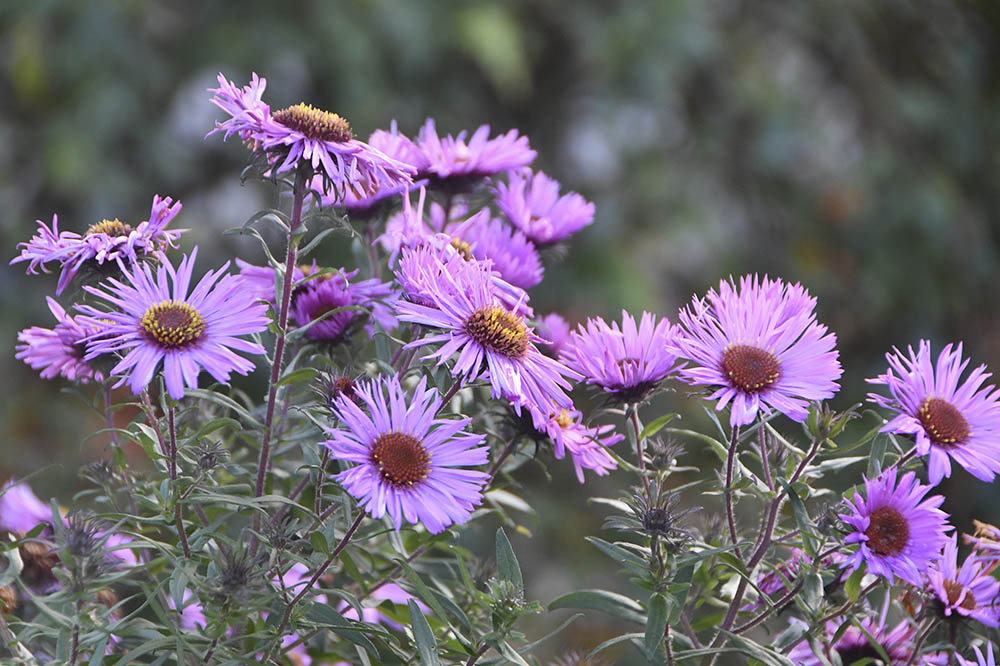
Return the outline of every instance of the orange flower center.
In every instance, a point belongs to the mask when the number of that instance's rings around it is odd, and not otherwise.
[[[378,467],[381,478],[386,482],[398,488],[406,488],[425,479],[429,475],[431,457],[421,441],[407,434],[390,432],[377,437],[371,450],[371,461]]]
[[[770,387],[779,380],[781,367],[777,358],[771,353],[757,347],[748,345],[730,345],[724,351],[721,366],[722,371],[732,384],[747,393],[757,393]]]
[[[918,410],[918,418],[932,442],[945,448],[962,444],[969,436],[970,430],[967,420],[959,410],[948,402],[938,398],[929,397],[925,399]]]
[[[879,556],[889,556],[901,553],[909,542],[910,532],[908,524],[904,516],[897,509],[890,507],[882,507],[877,509],[871,514],[869,528],[864,532],[868,539],[868,547]]]

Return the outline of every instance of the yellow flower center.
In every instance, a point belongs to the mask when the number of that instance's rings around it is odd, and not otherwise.
[[[127,236],[134,230],[131,226],[116,218],[112,220],[105,219],[88,227],[84,235],[88,236],[96,234],[105,234],[112,237]]]
[[[196,309],[185,303],[173,300],[167,300],[154,305],[147,309],[140,321],[140,325],[150,338],[164,348],[173,349],[185,347],[197,342],[202,336],[206,328],[206,323],[203,317]]]
[[[517,360],[522,359],[527,355],[530,343],[528,331],[522,318],[498,306],[485,306],[470,314],[464,325],[464,331],[476,342],[484,347],[508,358]]]
[[[310,139],[343,143],[350,141],[353,137],[348,121],[337,114],[313,107],[304,103],[299,104],[282,109],[272,114],[273,119],[282,125],[301,133]]]
[[[471,250],[471,245],[467,242],[457,237],[453,237],[449,243],[451,247],[455,248],[461,257],[467,261],[473,261],[474,256]]]

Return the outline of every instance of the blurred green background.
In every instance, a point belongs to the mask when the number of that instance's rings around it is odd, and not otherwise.
[[[596,223],[573,239],[565,258],[546,257],[546,280],[531,293],[540,312],[557,309],[573,320],[645,309],[667,315],[729,274],[760,272],[804,283],[819,299],[819,318],[838,334],[845,374],[835,405],[845,407],[863,398],[866,378],[883,371],[885,351],[929,337],[936,347],[960,339],[975,362],[1000,368],[1000,261],[1000,39],[1000,5],[993,1],[818,0],[806,3],[757,0],[430,2],[206,2],[182,1],[6,2],[0,3],[0,228],[9,259],[35,230],[34,220],[58,213],[62,228],[80,230],[101,218],[145,219],[153,193],[175,197],[185,204],[175,226],[189,229],[182,246],[201,245],[201,270],[234,256],[257,258],[253,242],[219,233],[276,201],[270,190],[238,182],[246,155],[238,142],[203,138],[220,115],[206,93],[219,71],[242,83],[255,71],[269,80],[265,100],[278,107],[304,100],[347,116],[362,137],[396,119],[402,132],[413,134],[428,115],[450,134],[488,122],[498,132],[515,127],[530,137],[541,168],[597,204]],[[43,299],[54,290],[55,277],[27,277],[21,264],[0,272],[3,322],[1,477],[48,467],[34,483],[41,496],[70,497],[80,461],[98,456],[103,443],[79,441],[100,424],[74,399],[12,357],[18,329],[53,325]],[[552,481],[527,475],[525,493],[540,508],[532,536],[513,543],[530,570],[528,592],[543,602],[577,586],[619,585],[612,567],[582,544],[580,534],[598,534],[604,511],[575,501],[587,494],[619,493],[615,477],[580,489],[566,463],[554,467]],[[1000,522],[996,490],[958,470],[944,489],[961,524],[973,516]],[[565,645],[591,646],[606,635],[595,617],[568,633]]]

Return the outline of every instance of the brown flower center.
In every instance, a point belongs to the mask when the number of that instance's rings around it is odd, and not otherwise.
[[[206,328],[206,322],[200,313],[188,304],[173,300],[168,300],[154,305],[147,309],[140,321],[140,325],[150,338],[164,348],[173,349],[185,347],[197,342],[202,336]]]
[[[473,261],[474,256],[471,250],[471,245],[467,242],[457,237],[453,237],[450,242],[450,246],[454,248],[465,261]]]
[[[322,110],[302,102],[273,113],[272,118],[282,125],[301,133],[310,139],[343,143],[350,141],[353,137],[348,121],[337,114]]]
[[[880,507],[871,514],[869,528],[864,532],[868,539],[868,547],[879,556],[889,556],[901,553],[908,543],[910,536],[910,530],[906,519],[899,511],[891,507]]]
[[[85,232],[84,236],[88,236],[96,234],[105,234],[111,237],[116,237],[127,236],[134,230],[131,226],[116,218],[113,220],[103,220],[90,226]]]
[[[485,306],[470,314],[464,325],[464,331],[476,342],[490,350],[512,359],[523,359],[528,352],[530,340],[527,328],[520,317],[499,306]]]
[[[430,455],[420,440],[406,434],[391,432],[377,437],[371,450],[371,462],[378,467],[381,478],[386,482],[398,488],[406,488],[425,479],[430,471]]]
[[[949,606],[955,606],[956,604],[960,607],[969,611],[974,611],[977,607],[977,603],[971,590],[954,580],[948,579],[943,581],[943,586],[947,595],[947,601]],[[959,604],[958,602],[962,595],[965,591],[964,597]]]
[[[943,447],[948,447],[962,444],[968,438],[970,431],[967,420],[959,410],[948,402],[938,398],[929,397],[925,399],[918,410],[918,418],[932,442]]]
[[[724,351],[721,364],[723,373],[735,387],[742,389],[745,393],[756,393],[766,389],[773,385],[780,378],[780,364],[778,360],[773,354],[757,347],[748,345],[730,345]]]

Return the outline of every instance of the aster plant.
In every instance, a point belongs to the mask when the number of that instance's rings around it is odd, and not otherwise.
[[[837,395],[842,371],[834,333],[817,321],[818,302],[802,284],[753,275],[726,280],[680,309],[675,322],[653,310],[609,320],[583,312],[573,327],[557,313],[535,316],[535,295],[556,300],[545,272],[598,217],[595,205],[542,172],[528,171],[537,154],[519,129],[440,135],[432,117],[419,128],[369,128],[362,143],[344,118],[305,102],[271,111],[260,76],[242,87],[221,74],[209,100],[222,114],[208,134],[239,138],[250,151],[243,175],[275,187],[281,207],[233,222],[240,254],[267,259],[196,273],[197,248],[182,248],[180,231],[167,229],[181,204],[156,196],[146,222],[103,221],[82,233],[44,224],[15,250],[30,275],[58,269],[47,304],[55,323],[22,329],[13,354],[44,379],[61,383],[103,420],[95,433],[80,419],[85,490],[44,503],[25,484],[44,481],[46,469],[0,489],[0,657],[22,663],[528,664],[575,663],[727,664],[734,658],[765,664],[944,664],[959,661],[996,637],[1000,530],[979,521],[963,560],[950,525],[965,523],[959,494],[931,489],[958,463],[979,482],[996,478],[997,392],[954,343],[933,359],[929,342],[891,355],[870,399],[889,419]],[[548,608],[532,600],[538,571],[522,571],[516,553],[551,525],[545,505],[532,506],[540,483],[568,490],[593,519],[583,548],[607,561],[580,590],[556,575]],[[615,619],[599,632],[566,631],[580,615],[525,622],[526,617],[567,609]],[[278,249],[261,227],[274,223],[285,243]],[[559,625],[557,647],[539,628]],[[631,585],[605,583],[621,572]]]

